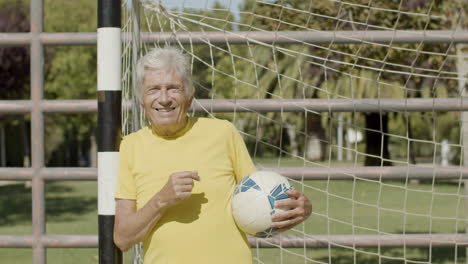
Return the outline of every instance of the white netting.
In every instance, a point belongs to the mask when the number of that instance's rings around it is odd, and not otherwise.
[[[191,114],[231,120],[243,135],[253,159],[259,167],[295,167],[302,171],[294,181],[295,188],[304,191],[315,205],[312,218],[286,233],[308,239],[323,239],[327,236],[350,235],[340,242],[336,239],[319,249],[277,247],[269,249],[253,247],[254,263],[457,263],[465,260],[465,249],[456,243],[444,248],[437,247],[438,238],[433,238],[431,243],[415,248],[402,242],[390,248],[376,243],[370,247],[363,247],[352,235],[460,234],[465,232],[466,217],[464,184],[461,175],[463,163],[463,113],[456,111],[407,111],[396,106],[392,111],[361,112],[362,106],[377,109],[389,99],[398,99],[403,106],[413,106],[413,99],[429,99],[423,103],[435,107],[439,98],[453,98],[452,104],[462,104],[468,68],[467,46],[451,42],[466,25],[467,1],[404,0],[398,1],[371,0],[257,1],[142,1],[139,7],[127,0],[123,2],[124,14],[123,31],[135,37],[126,39],[123,50],[123,97],[128,103],[123,112],[124,135],[134,131],[146,124],[143,115],[132,95],[133,62],[153,46],[176,45],[190,56],[196,93],[194,105],[203,110]],[[249,109],[239,104],[232,113],[217,113],[203,99],[214,102],[220,99],[321,99],[325,102],[341,98],[348,110],[341,112],[304,110],[299,112],[265,112]],[[331,33],[331,42],[305,41],[305,37],[321,32]],[[309,168],[325,169],[321,180],[307,180],[304,175]],[[441,181],[438,171],[452,167],[458,177]],[[271,41],[258,38],[259,34],[271,32],[289,43]],[[433,37],[405,43],[401,38],[402,30],[415,30],[407,33],[408,39],[424,35]],[[385,180],[387,166],[399,170],[400,179]],[[342,176],[349,176],[347,181],[336,181],[330,171],[343,166]],[[413,169],[427,169],[424,180],[412,180]],[[362,177],[363,166],[375,166],[374,178]],[[385,30],[386,41],[378,41],[373,38],[380,30]],[[161,39],[157,43],[145,41],[148,32]],[[218,40],[207,38],[213,31],[224,35]],[[241,44],[233,44],[228,40],[235,37],[245,39]],[[349,45],[339,42],[344,38],[355,42]],[[350,35],[343,31],[361,32],[361,35]],[[433,41],[446,36],[444,43]],[[181,40],[185,33],[190,41]],[[363,102],[363,98],[375,99]],[[453,236],[444,240],[453,241]]]

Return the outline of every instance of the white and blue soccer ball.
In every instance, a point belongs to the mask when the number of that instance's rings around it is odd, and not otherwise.
[[[235,187],[231,203],[233,216],[239,228],[246,233],[258,237],[270,237],[276,234],[278,229],[271,227],[272,223],[271,216],[276,213],[284,211],[283,209],[277,208],[274,205],[276,201],[281,200],[290,199],[286,192],[293,188],[287,178],[277,173],[269,171],[257,171],[242,179]]]

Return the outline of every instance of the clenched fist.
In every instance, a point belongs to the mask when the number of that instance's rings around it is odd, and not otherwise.
[[[198,171],[185,171],[181,172],[177,172],[170,175],[168,181],[164,186],[159,193],[161,200],[166,206],[170,206],[174,205],[183,200],[191,196],[194,184],[194,180],[200,181],[202,179],[198,175]]]

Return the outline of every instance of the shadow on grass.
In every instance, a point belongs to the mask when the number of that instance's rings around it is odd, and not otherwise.
[[[59,183],[46,183],[46,214],[47,220],[62,221],[64,220],[71,221],[78,216],[91,211],[95,211],[97,206],[97,199],[94,197],[80,195],[76,188],[71,187],[68,185],[63,185]],[[32,212],[32,201],[31,188],[25,187],[24,183],[0,186],[0,226],[6,226],[15,225],[20,223],[31,222]]]

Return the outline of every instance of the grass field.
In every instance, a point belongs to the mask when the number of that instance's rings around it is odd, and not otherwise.
[[[70,182],[46,182],[46,213],[47,219],[46,230],[48,234],[62,234],[93,235],[97,234],[97,182],[75,181]],[[11,235],[15,234],[28,235],[32,234],[31,213],[31,190],[20,183],[20,184],[0,186],[0,216],[0,235]],[[68,264],[98,263],[98,253],[97,249],[57,249],[47,249],[47,263]],[[0,263],[31,263],[32,255],[32,249],[0,249]],[[130,256],[126,253],[128,261]]]
[[[302,184],[294,183],[296,189],[303,190],[313,202],[314,213],[309,220],[289,233],[296,234],[354,234],[403,233],[464,233],[465,202],[462,197],[463,187],[456,183],[444,182],[434,185],[430,182],[413,183],[407,184],[395,181],[382,183],[360,180],[353,181],[309,181]],[[256,263],[399,263],[417,263],[430,261],[434,263],[464,263],[465,248],[453,248],[437,249],[381,249],[379,253],[377,249],[361,248],[355,250],[349,249],[283,249],[252,249]],[[97,182],[46,182],[46,204],[47,222],[46,229],[48,234],[97,234]],[[20,234],[29,236],[32,232],[31,217],[31,190],[21,183],[10,185],[0,186],[0,235]],[[47,263],[67,264],[98,263],[97,249],[47,249]],[[32,249],[0,249],[0,263],[31,263]],[[130,263],[130,253],[125,255],[126,263]]]

